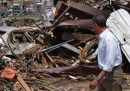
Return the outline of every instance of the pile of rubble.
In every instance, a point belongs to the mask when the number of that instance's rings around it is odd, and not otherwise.
[[[17,18],[12,19],[5,17],[7,18],[1,18],[0,21],[0,26],[4,26],[17,27],[26,26],[30,26],[36,22],[38,21],[32,18],[23,18],[22,20],[20,19],[15,19]]]
[[[97,75],[100,71],[97,65],[97,55],[98,37],[93,31],[93,26],[92,17],[96,14],[100,13],[109,14],[111,13],[113,9],[124,8],[130,11],[130,8],[121,4],[115,4],[115,0],[111,5],[110,3],[105,3],[109,0],[103,0],[99,2],[94,2],[87,0],[84,5],[82,2],[80,3],[78,1],[65,2],[59,1],[56,6],[57,10],[53,21],[45,21],[47,20],[40,21],[34,24],[30,27],[0,27],[0,32],[1,36],[0,41],[0,66],[1,71],[0,84],[0,89],[1,91],[5,90],[10,91],[44,91],[58,91],[54,86],[48,86],[49,82],[48,80],[57,76],[70,75],[74,75],[72,76],[68,76],[74,79],[78,79],[73,76],[84,76],[86,77],[90,75],[90,74]],[[111,6],[114,3],[115,6]],[[128,63],[126,60],[126,64]],[[88,77],[90,78],[93,76]]]

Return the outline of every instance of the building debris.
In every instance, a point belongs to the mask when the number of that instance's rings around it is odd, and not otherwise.
[[[60,88],[50,84],[55,82],[54,78],[58,76],[61,77],[66,78],[68,77],[74,80],[80,80],[79,75],[88,79],[91,79],[101,71],[98,67],[96,54],[98,43],[98,37],[93,30],[93,26],[92,17],[96,14],[100,13],[109,14],[114,10],[112,8],[117,9],[120,7],[124,8],[130,12],[130,8],[126,5],[118,4],[113,4],[117,0],[113,0],[112,3],[109,3],[108,0],[101,0],[103,1],[97,0],[72,0],[69,2],[58,1],[56,8],[56,14],[53,21],[46,20],[36,21],[32,19],[24,19],[24,28],[21,22],[14,19],[10,20],[6,20],[5,22],[8,26],[4,27],[0,27],[0,69],[1,73],[0,82],[0,90],[2,91],[6,90],[7,91],[46,91],[60,91]],[[127,69],[125,67],[126,63],[129,68],[128,62],[127,58],[124,63],[123,68]],[[66,91],[72,88],[70,85],[69,88],[65,88]],[[81,88],[85,90],[85,88]]]

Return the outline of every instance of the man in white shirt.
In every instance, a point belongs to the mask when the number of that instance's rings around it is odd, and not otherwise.
[[[94,25],[94,29],[97,34],[99,34],[99,38],[98,53],[98,64],[100,69],[102,70],[96,78],[91,82],[89,87],[92,89],[95,89],[97,85],[98,87],[98,91],[122,91],[122,87],[121,87],[123,79],[123,72],[121,68],[122,61],[122,57],[121,50],[119,44],[119,43],[116,37],[111,33],[106,25],[106,22],[109,16],[108,16],[101,14],[97,14],[99,15],[95,15],[93,19]]]

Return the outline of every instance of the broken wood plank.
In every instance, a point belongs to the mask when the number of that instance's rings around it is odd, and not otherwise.
[[[46,30],[43,30],[40,26],[36,24],[36,26],[40,29],[38,31],[44,35],[44,37],[50,41],[57,42],[56,40],[51,37],[51,35],[47,34],[49,33],[44,31]]]
[[[100,71],[99,67],[96,65],[93,65],[89,66],[70,66],[55,68],[51,68],[45,69],[47,68],[41,69],[32,69],[33,72],[37,72],[41,73],[52,74],[50,75],[55,74],[70,74],[74,75],[78,74],[83,75],[87,75],[91,74],[98,75]]]
[[[54,62],[59,62],[68,66],[72,65],[68,63],[61,60],[57,60]]]
[[[18,73],[16,73],[16,76],[18,81],[22,86],[25,90],[26,91],[32,91],[25,82],[22,78],[22,76]]]
[[[37,51],[36,52],[38,51],[39,52],[38,50],[42,48],[42,46],[38,44],[31,46],[31,48],[29,48],[22,52],[24,53],[21,54],[25,55],[31,52]]]
[[[43,55],[41,61],[45,68],[47,68],[49,66],[45,58],[44,59]]]
[[[95,37],[91,37],[91,38],[87,40],[86,45],[84,47],[79,56],[80,61],[86,63],[86,59],[85,59],[87,55],[88,51],[91,47],[93,45],[98,41],[98,36],[93,36]],[[89,45],[87,42],[90,41]]]
[[[85,12],[92,15],[95,15],[100,13],[109,14],[109,13],[103,10],[100,10],[96,8],[83,4],[74,2],[70,2],[70,7],[74,8],[83,12]]]
[[[52,63],[54,63],[54,61],[51,56],[47,53],[45,53],[45,54]]]

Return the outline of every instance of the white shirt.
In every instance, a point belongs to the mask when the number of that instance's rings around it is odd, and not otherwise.
[[[110,72],[111,72],[114,67],[117,66],[118,66],[122,64],[122,59],[121,50],[119,44],[119,42],[115,36],[107,29],[101,33],[99,38],[98,53],[98,60],[99,68],[105,71]]]

